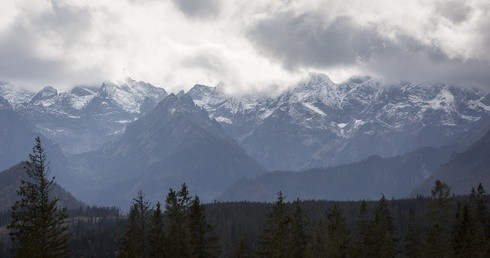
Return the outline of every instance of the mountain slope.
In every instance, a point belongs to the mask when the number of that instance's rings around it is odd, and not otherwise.
[[[89,175],[83,175],[95,180],[89,183],[100,192],[93,201],[100,204],[120,205],[124,207],[128,205],[136,193],[141,190],[152,200],[161,200],[169,187],[177,188],[184,182],[204,200],[210,200],[237,180],[243,177],[252,177],[264,172],[263,168],[243,151],[232,138],[226,135],[220,125],[215,121],[211,119],[206,111],[196,106],[190,97],[185,94],[175,95],[171,94],[161,102],[148,114],[128,126],[120,139],[103,150],[74,157],[80,162],[91,165],[88,170]]]
[[[11,207],[17,199],[17,190],[19,189],[21,180],[26,181],[29,179],[24,169],[26,163],[21,162],[8,169],[4,171],[0,172],[0,211],[11,209]],[[59,199],[59,204],[64,207],[71,209],[77,209],[85,205],[74,197],[68,192],[63,189],[60,185],[55,182],[51,191],[51,194]]]
[[[382,158],[378,156],[371,156],[360,162],[328,168],[320,168],[297,172],[278,171],[265,174],[254,179],[245,179],[240,181],[217,198],[220,201],[273,201],[278,191],[282,191],[289,199],[299,198],[304,200],[311,199],[346,200],[377,199],[383,194],[389,198],[393,197],[398,198],[405,197],[417,186],[442,164],[448,160],[452,151],[451,147],[443,147],[435,149],[425,147],[406,154],[389,158]]]
[[[17,103],[13,106],[14,110],[21,114],[30,122],[35,125],[35,130],[61,145],[65,153],[82,153],[100,148],[103,144],[117,139],[128,123],[145,114],[167,95],[165,90],[144,82],[135,81],[129,78],[121,86],[105,81],[99,88],[78,86],[69,91],[59,93],[53,86],[47,86],[35,94],[15,87],[7,83],[0,83],[0,95]]]
[[[63,162],[63,156],[59,147],[45,137],[34,132],[34,127],[18,113],[14,110],[8,101],[1,97],[0,98],[0,171],[8,168],[26,159],[29,153],[31,152],[35,137],[40,136],[44,146],[48,151],[49,157],[57,168]]]
[[[466,150],[460,153],[454,154],[449,161],[445,164],[436,172],[423,182],[420,187],[417,187],[413,192],[413,194],[418,194],[429,195],[432,187],[436,180],[440,180],[447,183],[455,194],[468,194],[472,187],[476,187],[480,183],[482,183],[486,189],[490,189],[490,131],[488,131],[485,136],[473,144]]]
[[[234,137],[249,154],[270,170],[297,170],[315,167],[349,163],[361,160],[373,154],[385,157],[399,155],[424,146],[439,147],[455,143],[460,135],[479,122],[481,118],[490,114],[490,95],[475,89],[461,89],[447,85],[403,82],[397,85],[384,85],[377,81],[368,77],[354,78],[340,84],[333,83],[326,75],[316,74],[301,82],[293,88],[275,97],[249,97],[235,98],[227,96],[221,89],[197,85],[189,91],[196,103],[206,109],[212,117],[222,124],[227,133]]]

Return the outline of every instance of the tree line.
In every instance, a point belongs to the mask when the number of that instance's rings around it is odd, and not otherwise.
[[[301,201],[287,202],[280,191],[274,204],[244,202],[203,204],[197,195],[191,197],[187,185],[183,184],[178,191],[170,189],[163,203],[158,202],[152,207],[140,191],[135,198],[126,217],[120,216],[117,208],[82,207],[77,211],[68,211],[60,206],[57,199],[49,195],[54,178],[49,179],[49,166],[40,141],[37,137],[25,169],[30,179],[22,183],[17,193],[19,197],[9,214],[11,218],[7,228],[11,236],[12,244],[9,252],[4,240],[0,240],[0,252],[1,256],[30,257],[248,257],[393,257],[397,256],[420,257],[490,257],[490,216],[488,208],[488,195],[482,184],[472,189],[468,196],[454,196],[448,185],[440,181],[436,181],[429,198],[420,197],[404,200],[389,200],[383,195],[379,201],[334,202],[320,201]]]

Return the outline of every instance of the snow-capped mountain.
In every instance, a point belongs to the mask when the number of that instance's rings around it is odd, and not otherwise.
[[[87,182],[83,185],[71,187],[79,197],[97,202],[99,204],[119,204],[126,208],[133,196],[140,190],[144,189],[146,195],[152,202],[160,199],[168,188],[177,188],[184,182],[199,195],[202,200],[210,201],[217,195],[243,177],[254,177],[264,172],[264,168],[246,154],[230,136],[226,135],[219,123],[209,118],[209,114],[203,109],[195,105],[190,96],[181,92],[177,95],[171,94],[163,100],[150,112],[128,126],[122,136],[117,140],[100,150],[74,156],[72,162],[77,171],[84,171],[73,175],[77,182]]]
[[[270,170],[292,170],[345,163],[361,160],[373,154],[385,157],[404,153],[423,146],[440,146],[450,144],[484,115],[490,113],[490,95],[476,89],[463,89],[447,85],[403,82],[399,85],[383,85],[370,77],[354,78],[340,84],[333,83],[325,74],[315,74],[292,89],[285,92],[278,97],[258,98],[235,98],[226,96],[220,88],[197,85],[188,91],[197,104],[205,108],[216,121],[220,122],[228,133],[234,137],[247,152]]]
[[[36,130],[61,145],[64,151],[68,153],[79,153],[99,149],[103,144],[113,140],[119,136],[123,130],[125,125],[151,110],[158,102],[167,96],[166,90],[154,86],[148,83],[127,79],[121,86],[105,81],[100,88],[82,87],[75,87],[69,91],[59,93],[53,86],[47,86],[35,93],[20,89],[7,83],[0,84],[0,94],[12,104],[15,110],[24,116],[36,126]]]
[[[0,81],[0,96],[7,100],[11,105],[16,106],[23,103],[28,102],[35,94],[35,93],[28,90],[13,86],[8,82],[6,82]]]

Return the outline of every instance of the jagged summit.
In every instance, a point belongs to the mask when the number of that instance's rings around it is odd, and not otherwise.
[[[294,170],[317,166],[324,166],[361,160],[373,154],[385,157],[404,153],[422,146],[439,146],[450,143],[474,124],[484,115],[490,113],[490,95],[476,89],[459,88],[441,84],[402,82],[396,85],[384,85],[379,81],[369,77],[356,77],[339,84],[332,82],[327,75],[314,74],[276,97],[263,97],[233,98],[217,92],[215,88],[197,85],[189,92],[196,103],[206,109],[240,144],[250,154],[271,170],[281,169]],[[290,151],[280,153],[285,149]]]
[[[109,204],[108,196],[113,199],[115,195],[121,204],[127,205],[134,194],[144,186],[145,194],[152,200],[158,200],[169,187],[177,188],[181,183],[185,182],[205,200],[210,200],[235,181],[243,177],[253,177],[263,172],[264,168],[247,155],[230,136],[226,135],[220,124],[211,118],[205,110],[195,104],[189,94],[171,94],[164,99],[150,112],[136,121],[128,125],[119,140],[110,145],[105,149],[86,156],[92,161],[86,163],[94,166],[87,169],[87,173],[94,173],[94,177],[101,178],[96,184],[101,186],[100,193],[95,199],[102,204]],[[105,190],[112,194],[105,194]]]
[[[4,98],[0,96],[0,110],[11,110],[12,108],[11,104]]]

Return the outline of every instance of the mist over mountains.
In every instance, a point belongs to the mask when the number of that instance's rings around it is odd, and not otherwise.
[[[453,152],[464,152],[490,130],[490,95],[482,90],[458,87],[442,84],[403,82],[396,85],[385,85],[368,77],[357,77],[339,84],[333,82],[324,74],[314,74],[294,87],[276,96],[253,96],[235,97],[227,95],[222,88],[196,85],[187,93],[169,94],[163,89],[150,84],[129,79],[118,85],[106,81],[99,87],[76,87],[67,92],[58,92],[53,86],[47,86],[37,93],[21,89],[6,82],[0,83],[0,136],[5,147],[0,151],[1,169],[5,169],[27,158],[35,135],[41,134],[58,183],[83,201],[97,204],[126,206],[138,190],[143,190],[151,200],[159,200],[170,187],[176,188],[185,181],[204,201],[221,200],[225,201],[248,200],[269,201],[280,189],[288,196],[309,199],[346,199],[377,198],[383,193],[390,197],[406,197],[435,177],[441,177],[454,166]],[[488,185],[488,156],[481,156],[477,179]],[[475,170],[473,166],[465,166],[462,170]]]

